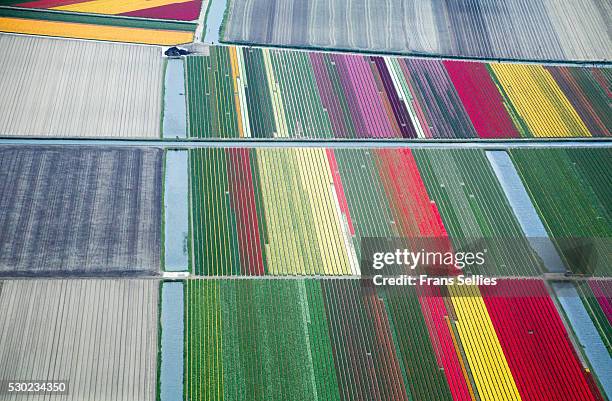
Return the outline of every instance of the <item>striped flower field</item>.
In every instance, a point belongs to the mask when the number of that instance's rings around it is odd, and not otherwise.
[[[194,228],[195,273],[206,275],[262,274],[299,275],[321,274],[330,275],[357,274],[361,237],[427,236],[442,237],[446,235],[437,207],[429,199],[411,150],[248,149],[203,149],[192,151],[190,159],[191,178],[192,224]]]
[[[278,50],[228,46],[209,46],[207,55],[190,56],[186,58],[189,131],[191,137],[250,138],[508,138],[535,137],[584,137],[612,135],[609,104],[612,75],[609,68],[569,67],[421,59]]]
[[[545,269],[532,250],[491,165],[483,150],[369,149],[197,149],[190,152],[191,215],[193,231],[193,273],[200,275],[358,275],[362,239],[366,237],[449,237],[454,247],[463,248],[472,239],[491,240],[487,267],[470,273],[486,273],[501,276],[537,276]],[[609,211],[604,199],[610,199],[608,177],[598,171],[610,162],[609,150],[552,151],[528,149],[510,153],[548,233],[562,246],[568,238],[609,238]],[[574,259],[566,257],[564,269],[582,272]],[[600,253],[609,251],[609,243],[603,240],[597,245]],[[598,274],[606,273],[606,259],[601,259]],[[542,197],[542,191],[557,193],[555,197]],[[545,166],[556,165],[556,177]],[[566,215],[557,214],[562,203]],[[586,209],[580,206],[587,203],[594,207]]]
[[[492,293],[485,287],[442,288],[443,292],[425,294],[412,287],[382,288],[366,288],[354,279],[300,280],[191,280],[187,282],[185,299],[186,321],[185,400],[343,400],[439,400],[443,401],[556,400],[562,401],[599,400],[602,396],[591,375],[580,363],[552,301],[540,280],[502,281],[499,288]]]
[[[147,9],[148,5],[164,3],[161,1],[117,1],[97,0],[85,2],[66,1],[45,1],[32,2],[27,4],[37,3],[37,8],[46,8],[45,4],[65,4],[64,9],[51,11],[27,8],[9,7],[1,7],[7,2],[0,2],[0,28],[0,32],[10,33],[103,41],[163,45],[172,45],[190,43],[194,40],[194,34],[197,24],[190,22],[159,19],[163,15],[178,18],[172,11],[160,11],[153,8]],[[147,18],[135,18],[131,15],[134,11],[141,16],[151,13]]]
[[[612,0],[0,0],[0,401],[612,401]]]
[[[139,147],[12,147],[0,151],[0,182],[6,190],[0,197],[0,224],[11,231],[0,233],[0,312],[0,368],[0,382],[23,372],[50,372],[75,384],[68,399],[139,399],[182,400],[463,401],[604,401],[609,398],[612,303],[609,279],[541,278],[545,267],[534,257],[506,187],[521,186],[554,243],[561,246],[566,236],[581,238],[609,238],[610,178],[605,174],[612,159],[608,148],[478,150],[474,149],[344,148],[191,148],[187,153],[190,195],[191,277],[178,278],[159,271],[162,224],[169,224],[168,214],[162,215],[160,197],[172,174],[162,169],[163,149]],[[490,250],[487,269],[466,272],[498,277],[497,286],[364,286],[359,277],[363,237],[444,237],[457,250],[466,238],[512,239]],[[571,256],[563,255],[568,269],[580,274]],[[498,173],[513,166],[516,182]],[[609,267],[604,259],[598,274],[607,277]],[[104,279],[82,279],[82,275],[111,275]],[[140,211],[136,221],[125,214],[131,209]],[[138,274],[139,280],[128,280],[125,274]],[[577,295],[568,298],[567,286]]]
[[[202,4],[202,0],[139,0],[133,1],[101,0],[37,0],[35,1],[3,1],[1,5],[9,5],[22,8],[43,9],[84,13],[114,15],[148,18],[176,20],[191,21],[198,18]]]

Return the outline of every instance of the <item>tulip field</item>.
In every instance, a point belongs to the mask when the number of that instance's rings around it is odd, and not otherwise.
[[[581,364],[558,314],[541,280],[503,281],[494,291],[487,287],[452,287],[424,294],[412,287],[365,288],[355,279],[299,280],[189,280],[186,289],[186,321],[185,400],[350,400],[369,399],[392,400],[558,400],[562,401],[597,400],[602,397],[591,375]]]
[[[194,32],[197,25],[188,19],[198,19],[200,1],[193,1],[189,10],[183,11],[167,0],[141,1],[116,1],[112,0],[74,1],[41,0],[29,2],[0,1],[0,32],[33,35],[115,42],[163,45],[171,45],[189,43],[194,40]],[[2,7],[9,4],[15,7]]]
[[[422,235],[440,237],[447,236],[436,204],[430,201],[410,150],[317,149],[211,149],[193,150],[190,156],[192,220],[194,231],[194,273],[202,275],[313,275],[353,275],[358,273],[361,237],[376,237]],[[411,186],[396,186],[400,179]]]
[[[146,18],[191,21],[198,18],[202,4],[201,0],[144,0],[139,1],[95,0],[55,0],[17,1],[14,0],[10,1],[3,1],[1,5],[8,5],[21,8],[42,9],[80,13],[115,15]]]
[[[0,0],[0,400],[127,401],[612,401],[612,1],[601,0]]]
[[[116,345],[144,351],[143,359],[124,367],[112,358],[118,377],[132,381],[140,368],[139,398],[152,399],[155,380],[185,400],[413,400],[482,401],[605,400],[609,390],[606,377],[612,312],[607,260],[599,258],[594,272],[580,271],[581,265],[564,246],[566,239],[608,238],[610,184],[605,171],[611,159],[609,149],[511,149],[503,151],[514,166],[527,195],[570,272],[601,277],[561,283],[577,294],[572,298],[549,287],[561,282],[541,275],[548,272],[534,253],[485,149],[204,147],[189,149],[188,156],[191,276],[172,281],[174,292],[166,291],[163,304],[158,302],[161,221],[141,216],[160,216],[162,150],[137,147],[7,147],[0,154],[3,182],[5,194],[20,193],[19,198],[0,196],[0,220],[9,231],[0,235],[0,272],[9,279],[0,282],[0,317],[8,329],[0,330],[0,366],[16,367],[6,352],[24,330],[30,342],[39,341],[30,329],[46,315],[58,317],[64,334],[58,336],[60,349],[50,343],[39,349],[67,360],[66,347],[81,322],[77,306],[86,300],[85,310],[93,311],[85,328],[99,323],[106,335],[80,345],[86,347]],[[463,272],[498,278],[496,286],[474,285],[367,286],[361,279],[362,240],[367,237],[415,237],[442,238],[457,250],[476,237],[488,241],[488,264]],[[114,387],[112,376],[104,366],[87,365],[81,373],[65,373],[78,384],[75,395],[106,393],[92,386]],[[172,372],[154,369],[156,343],[158,364],[162,355],[174,355]],[[609,242],[594,242],[597,255],[609,252]],[[118,386],[115,397],[129,399],[129,388]],[[164,307],[174,318],[158,328]],[[127,301],[149,308],[136,316]],[[19,303],[29,304],[27,317],[20,315]],[[24,287],[43,295],[27,299]],[[139,209],[141,217],[127,216],[129,208]],[[28,359],[23,369],[42,369]],[[184,345],[184,353],[171,348],[178,341]],[[140,280],[125,279],[126,274],[142,275]],[[50,277],[46,280],[26,280],[22,277]],[[106,310],[99,309],[102,301],[112,305]],[[67,243],[58,254],[58,240]],[[81,275],[112,277],[83,279]],[[68,210],[56,203],[63,198]],[[79,188],[79,197],[68,188]]]
[[[201,275],[358,275],[361,241],[364,237],[448,237],[458,249],[475,239],[489,240],[489,262],[483,272],[501,276],[535,276],[546,270],[535,256],[483,150],[467,149],[298,149],[228,148],[192,150],[190,156],[191,217],[194,235],[194,273]],[[609,178],[598,169],[612,161],[609,150],[517,150],[510,153],[549,235],[564,244],[568,238],[606,238],[610,236],[608,214]],[[605,258],[599,258],[598,275],[609,271]],[[596,242],[598,252],[609,250],[609,241]],[[566,258],[566,269],[580,271],[572,260]],[[542,191],[555,191],[556,197],[542,197]],[[583,209],[578,201],[591,203],[593,208]],[[561,202],[566,213],[562,215],[555,213]],[[557,165],[554,174],[543,166]]]
[[[186,57],[189,134],[193,137],[214,138],[471,138],[574,137],[610,136],[612,131],[609,109],[609,100],[612,75],[609,68],[544,66],[532,64],[491,63],[293,51],[229,46],[209,46],[207,54]]]

